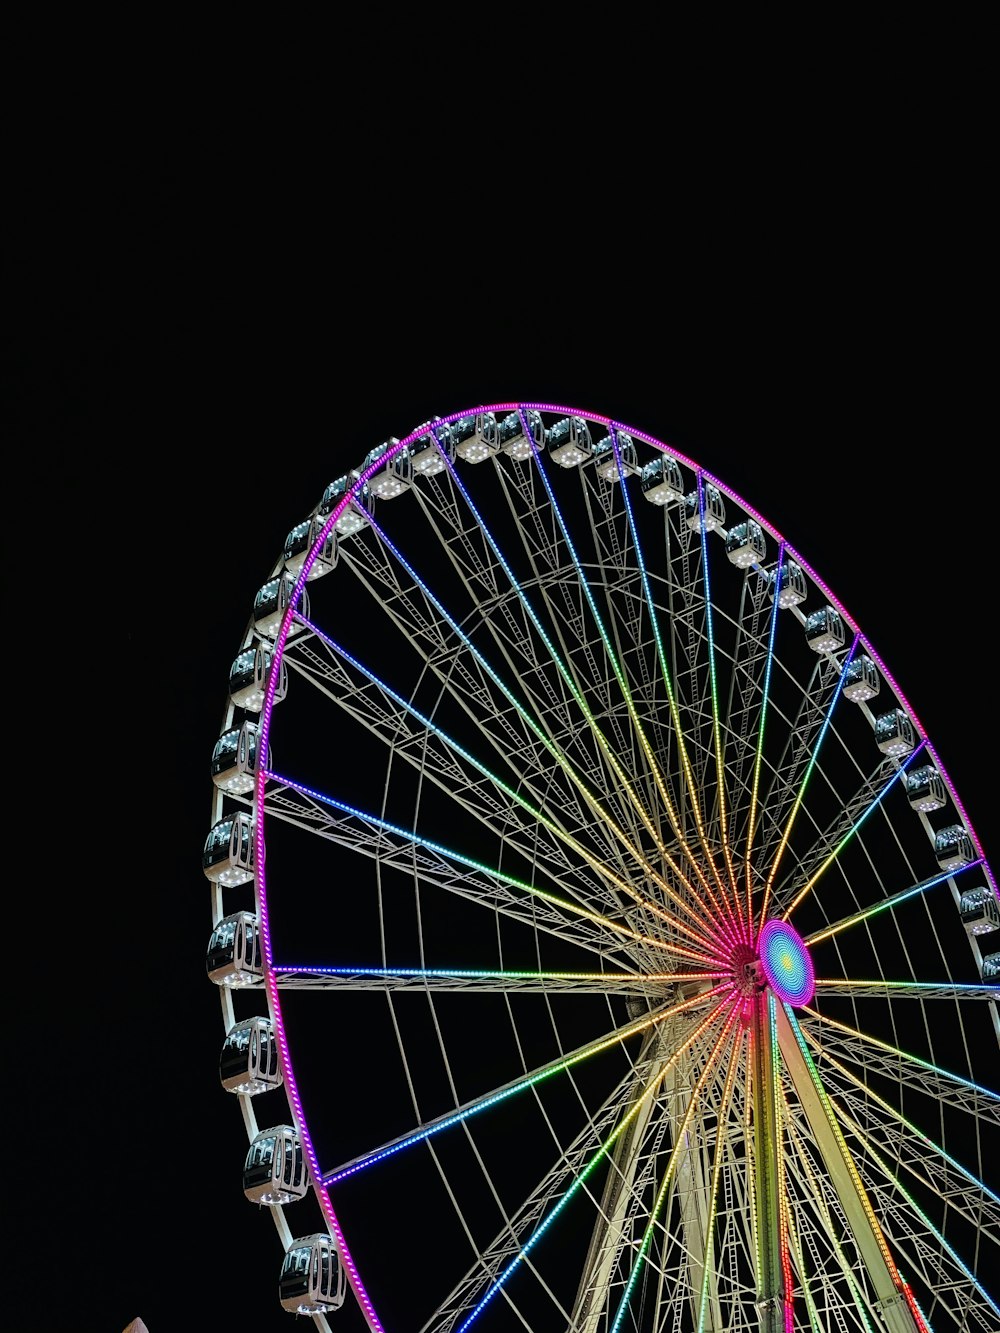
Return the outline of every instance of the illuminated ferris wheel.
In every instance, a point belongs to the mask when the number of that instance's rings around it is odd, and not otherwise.
[[[990,866],[939,755],[871,641],[808,562],[727,485],[641,431],[574,408],[506,403],[451,414],[378,446],[335,478],[288,538],[259,593],[230,674],[223,724],[212,755],[213,810],[202,859],[213,893],[207,969],[223,1005],[222,1085],[239,1099],[248,1135],[243,1189],[275,1218],[284,1254],[261,1295],[328,1328],[410,1333],[786,1333],[790,1330],[998,1333],[1000,1285],[1000,903]]]

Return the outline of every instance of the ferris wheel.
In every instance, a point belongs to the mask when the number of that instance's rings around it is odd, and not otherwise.
[[[382,443],[339,473],[288,536],[257,596],[228,683],[222,728],[212,754],[212,817],[201,860],[213,897],[207,968],[223,1007],[222,1086],[238,1098],[248,1134],[244,1193],[273,1216],[284,1254],[260,1294],[326,1329],[383,1333],[788,1333],[792,1330],[997,1333],[1000,1328],[1000,901],[992,871],[939,754],[871,640],[807,560],[725,483],[644,432],[577,408],[508,402],[456,412]]]

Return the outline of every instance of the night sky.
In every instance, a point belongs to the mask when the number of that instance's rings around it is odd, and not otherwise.
[[[606,231],[595,260],[563,253],[552,230],[523,258],[502,249],[470,270],[420,251],[421,231],[384,229],[363,254],[342,243],[334,263],[319,227],[248,230],[241,209],[179,207],[175,181],[164,177],[102,199],[103,226],[64,232],[56,225],[11,266],[21,304],[7,336],[7,477],[8,715],[14,723],[8,794],[8,895],[16,902],[7,1001],[14,1051],[8,1077],[8,1202],[16,1239],[8,1241],[7,1324],[21,1333],[71,1326],[75,1333],[118,1333],[138,1314],[152,1333],[219,1327],[278,1333],[298,1325],[276,1303],[280,1245],[272,1223],[242,1197],[240,1174],[246,1138],[237,1102],[217,1082],[222,1017],[203,965],[212,912],[199,858],[211,815],[210,755],[223,717],[228,673],[253,603],[290,527],[310,512],[326,484],[381,442],[435,416],[498,401],[553,402],[613,417],[657,437],[725,481],[806,556],[874,642],[935,744],[989,857],[993,850],[995,567],[992,417],[983,416],[986,358],[961,315],[961,278],[939,264],[913,280],[913,248],[894,250],[888,225],[844,253],[743,235],[735,249],[671,250],[669,234]],[[356,1333],[348,1314],[330,1325]]]

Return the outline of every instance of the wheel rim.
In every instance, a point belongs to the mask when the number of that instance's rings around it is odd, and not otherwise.
[[[998,1137],[996,985],[982,975],[989,934],[972,934],[958,908],[972,885],[997,900],[992,874],[937,752],[869,639],[811,566],[726,484],[646,434],[574,408],[498,403],[433,423],[438,441],[476,416],[497,425],[466,436],[467,449],[377,499],[326,570],[330,537],[397,460],[423,456],[424,426],[359,469],[322,517],[274,636],[258,731],[261,760],[252,792],[215,794],[214,820],[231,805],[251,811],[257,848],[252,882],[214,888],[214,920],[246,907],[260,920],[264,982],[221,991],[227,1031],[266,996],[281,1062],[284,1095],[312,1166],[313,1198],[339,1247],[358,1315],[370,1329],[717,1329],[995,1327],[999,1207],[989,1165]],[[290,1206],[273,1210],[283,1241],[310,1231]],[[387,1245],[371,1201],[406,1234],[429,1243]],[[520,414],[520,450],[491,452],[512,413]],[[671,458],[683,485],[628,470]],[[580,463],[552,457],[555,443],[603,446]],[[239,1093],[249,1130],[257,1130],[256,1096]],[[804,974],[783,988],[783,966]],[[244,716],[227,705],[226,728]]]

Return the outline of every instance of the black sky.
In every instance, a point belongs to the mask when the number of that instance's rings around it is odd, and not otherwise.
[[[384,440],[434,416],[497,401],[550,401],[617,418],[676,448],[730,485],[808,558],[876,645],[934,742],[989,856],[993,850],[995,426],[984,410],[987,360],[967,306],[976,263],[926,250],[934,236],[899,238],[886,214],[854,228],[850,247],[824,222],[791,241],[765,226],[713,224],[711,245],[655,227],[595,226],[590,246],[564,249],[556,227],[517,242],[501,233],[459,262],[430,227],[388,225],[336,238],[319,225],[255,227],[237,199],[206,202],[177,174],[122,179],[87,201],[88,225],[48,224],[31,247],[7,260],[17,298],[6,336],[8,684],[8,892],[15,903],[7,1006],[14,1047],[7,1102],[16,1240],[8,1243],[7,1322],[20,1332],[117,1333],[138,1314],[152,1333],[218,1327],[280,1333],[295,1326],[274,1296],[281,1249],[272,1224],[241,1196],[245,1134],[236,1101],[220,1089],[216,1069],[222,1031],[217,995],[203,973],[211,904],[199,857],[211,814],[210,754],[223,717],[227,674],[253,602],[291,526],[309,513],[326,483]]]

